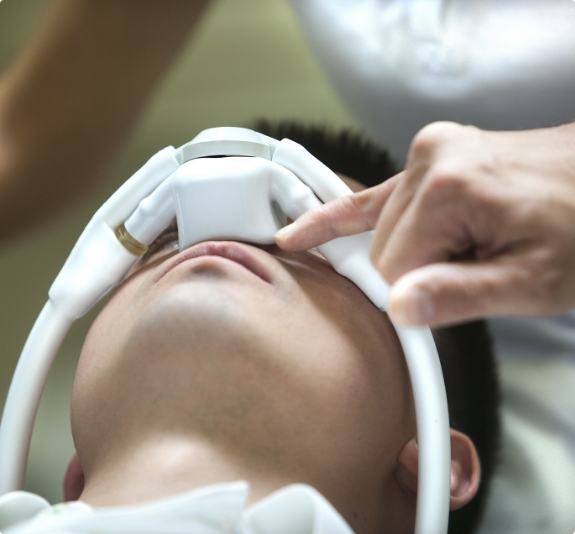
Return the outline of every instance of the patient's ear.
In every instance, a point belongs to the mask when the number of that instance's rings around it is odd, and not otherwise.
[[[476,448],[468,436],[451,428],[450,432],[451,440],[451,486],[450,509],[456,510],[464,506],[474,498],[479,487],[481,476],[481,470],[480,463]],[[416,493],[417,489],[418,465],[418,448],[414,437],[404,445],[397,459],[395,475],[401,487],[406,491]]]
[[[71,501],[78,500],[83,491],[84,485],[84,473],[77,453],[75,453],[70,460],[66,471],[63,483],[63,493],[65,501]]]

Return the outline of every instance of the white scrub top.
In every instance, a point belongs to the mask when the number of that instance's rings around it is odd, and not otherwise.
[[[451,120],[490,129],[526,129],[575,121],[575,1],[568,0],[291,0],[312,49],[342,99],[370,135],[390,148],[393,154],[402,162],[413,135],[424,125],[437,120]]]
[[[353,534],[351,529],[340,515],[323,496],[310,486],[301,484],[287,486],[271,494],[246,510],[245,506],[249,491],[248,482],[240,481],[208,486],[144,504],[131,506],[96,508],[80,501],[64,503],[53,506],[39,496],[25,492],[11,492],[0,497],[0,532],[7,534],[40,534],[44,533],[73,534],[111,533],[166,534],[222,534],[226,533],[247,534]]]
[[[424,125],[437,120],[450,120],[490,129],[530,129],[575,121],[575,0],[290,0],[315,55],[341,97],[369,135],[389,149],[398,162],[403,162],[413,135]],[[575,312],[563,316],[530,320],[490,320],[500,366],[503,394],[503,450],[481,533],[561,534],[575,532]]]

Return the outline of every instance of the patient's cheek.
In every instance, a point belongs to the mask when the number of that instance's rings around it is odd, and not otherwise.
[[[109,377],[118,377],[122,351],[129,333],[133,328],[133,324],[136,313],[133,295],[134,291],[132,281],[117,289],[103,306],[90,327],[83,344],[75,375],[72,408],[93,403],[96,407],[99,399],[108,394],[112,381]]]
[[[84,345],[89,345],[92,353],[109,352],[118,346],[122,339],[131,329],[142,305],[141,288],[143,278],[139,272],[133,275],[125,282],[112,292],[91,325]]]

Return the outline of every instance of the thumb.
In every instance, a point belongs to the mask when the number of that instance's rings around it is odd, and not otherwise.
[[[306,250],[336,238],[358,233],[373,229],[383,206],[393,190],[401,174],[395,176],[376,186],[351,195],[341,197],[309,211],[304,214],[291,224],[286,226],[276,233],[275,238],[276,244],[281,248],[287,250]]]
[[[428,265],[409,272],[399,278],[391,287],[388,310],[393,321],[401,326],[416,326],[421,325],[442,326],[493,315],[528,313],[530,305],[525,296],[528,292],[522,286],[527,278],[524,271],[518,266],[506,261],[495,260],[482,262],[473,261],[456,263],[441,263]]]

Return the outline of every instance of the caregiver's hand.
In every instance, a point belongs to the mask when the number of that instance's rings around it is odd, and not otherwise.
[[[452,123],[434,123],[421,130],[412,141],[405,171],[380,185],[330,203],[304,215],[290,226],[291,233],[278,233],[276,243],[285,250],[307,249],[334,238],[376,228],[370,256],[376,268],[392,286],[389,305],[392,316],[397,323],[441,325],[485,316],[502,315],[541,315],[564,311],[575,305],[575,124],[554,128],[517,132],[490,132]]]

